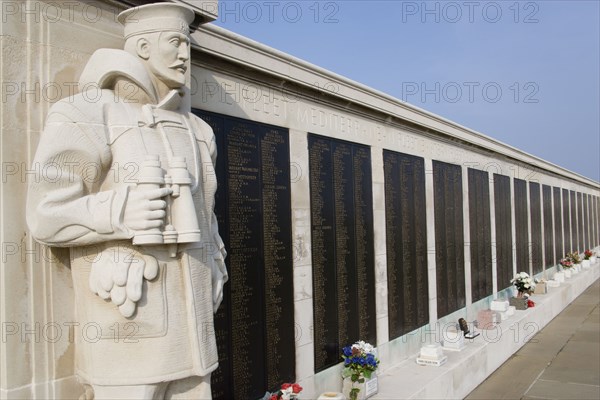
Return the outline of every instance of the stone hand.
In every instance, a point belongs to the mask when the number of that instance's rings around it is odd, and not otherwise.
[[[133,189],[129,191],[124,213],[124,223],[126,227],[132,230],[137,231],[159,228],[164,224],[166,201],[161,199],[171,194],[172,190],[168,188],[157,188],[159,189],[141,190]]]
[[[91,268],[89,279],[89,285],[91,290],[105,300],[109,299],[117,306],[124,317],[131,317],[134,313],[136,309],[136,303],[142,298],[143,279],[150,280],[155,279],[158,274],[158,262],[154,257],[130,254],[123,252],[104,252],[100,259],[93,262]]]

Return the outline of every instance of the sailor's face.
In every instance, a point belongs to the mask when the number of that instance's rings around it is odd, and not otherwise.
[[[178,32],[161,32],[151,45],[151,53],[148,62],[151,72],[171,89],[176,89],[185,85],[186,81],[185,73],[187,68],[186,62],[189,58],[189,40],[187,36]]]

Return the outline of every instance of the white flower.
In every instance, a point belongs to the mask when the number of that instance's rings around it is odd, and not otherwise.
[[[527,283],[525,283],[524,286],[526,288],[530,288],[530,285]]]
[[[374,348],[372,345],[361,340],[352,345],[352,348],[355,349],[355,348],[361,351],[361,353],[365,354],[369,354],[374,352]]]

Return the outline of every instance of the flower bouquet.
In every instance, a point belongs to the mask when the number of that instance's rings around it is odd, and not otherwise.
[[[560,260],[560,265],[564,268],[566,269],[574,267],[572,262],[569,258],[565,258]]]
[[[267,392],[261,400],[292,400],[297,399],[299,394],[303,389],[299,384],[295,383],[291,384],[292,383],[285,383],[281,385],[281,389],[276,392],[272,393]]]
[[[359,341],[351,346],[344,347],[342,357],[344,360],[344,368],[342,372],[342,377],[350,379],[352,383],[349,393],[350,400],[357,400],[360,389],[356,384],[361,384],[365,383],[365,378],[369,380],[378,367],[379,361],[375,354],[375,350],[372,345],[363,341]]]
[[[593,261],[594,262],[595,261],[594,256],[594,252],[589,249],[586,249],[584,253],[584,259],[581,264],[583,269],[589,269]]]
[[[517,297],[511,297],[509,300],[510,305],[515,307],[518,310],[526,310],[528,307],[528,296],[532,293],[535,288],[535,283],[533,279],[525,272],[518,272],[515,276],[510,282],[517,288],[518,292]]]
[[[580,258],[579,253],[575,252],[569,252],[571,253],[567,253],[566,258],[568,258],[573,264],[577,264],[581,263],[581,259]]]
[[[579,253],[576,251],[573,252],[567,253],[566,258],[570,259],[570,260],[573,264],[573,266],[571,270],[572,273],[578,273],[581,266],[581,259]]]
[[[519,272],[510,282],[515,285],[519,293],[519,297],[523,297],[524,293],[530,294],[535,288],[535,283],[533,279],[525,272]]]

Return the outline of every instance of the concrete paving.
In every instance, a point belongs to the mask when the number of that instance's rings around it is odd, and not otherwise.
[[[600,279],[596,281],[507,361],[465,398],[470,400],[484,399],[600,399]]]

